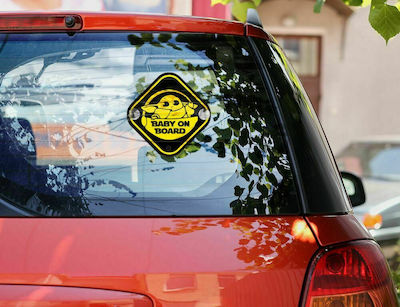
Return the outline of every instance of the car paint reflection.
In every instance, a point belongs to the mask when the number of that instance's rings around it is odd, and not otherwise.
[[[302,220],[297,217],[267,217],[214,218],[151,218],[43,219],[0,219],[3,225],[0,235],[0,244],[7,253],[0,253],[0,283],[7,284],[54,285],[87,287],[134,292],[151,296],[157,306],[175,306],[179,304],[190,306],[257,306],[269,302],[268,306],[292,306],[298,304],[307,263],[318,247],[316,242],[305,241],[291,234],[295,223]],[[289,295],[283,297],[276,296],[283,291]]]
[[[313,231],[318,238],[318,228],[316,224],[312,223],[310,223],[310,228],[305,221],[301,219],[298,219],[294,221],[291,233],[295,238],[301,241],[313,243],[315,242],[315,238],[313,233]]]

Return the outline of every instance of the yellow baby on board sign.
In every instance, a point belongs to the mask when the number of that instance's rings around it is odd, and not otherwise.
[[[210,111],[208,105],[202,101],[178,75],[171,73],[167,73],[158,77],[130,106],[128,110],[128,120],[130,124],[142,137],[148,141],[150,145],[160,153],[166,155],[175,155],[203,129],[208,123],[210,119]]]

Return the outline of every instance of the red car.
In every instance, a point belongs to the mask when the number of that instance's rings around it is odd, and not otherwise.
[[[377,244],[352,215],[350,202],[325,137],[305,92],[280,47],[260,26],[255,15],[250,14],[247,24],[212,19],[103,13],[51,13],[2,14],[0,18],[0,240],[0,306],[310,306],[314,307],[399,306],[386,262]],[[360,180],[349,174],[344,174],[353,190],[352,204],[362,203],[365,198]]]

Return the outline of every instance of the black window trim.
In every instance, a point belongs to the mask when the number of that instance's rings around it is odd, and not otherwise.
[[[300,207],[300,213],[304,215],[307,211],[306,203],[307,201],[303,186],[303,182],[294,150],[294,146],[288,131],[286,125],[282,110],[278,101],[276,93],[274,89],[272,81],[265,64],[255,43],[252,37],[247,36],[248,43],[251,51],[256,63],[259,68],[260,74],[262,77],[262,81],[264,85],[269,96],[270,101],[279,125],[288,155],[288,158],[290,162],[293,175],[294,185],[295,185],[299,203]]]
[[[283,107],[280,103],[270,74],[267,68],[267,66],[254,38],[252,37],[247,37],[256,62],[259,66],[263,81],[271,98],[272,106],[276,112],[276,115],[280,122],[279,123],[283,132],[283,136],[288,150],[289,160],[292,164],[292,170],[296,187],[298,190],[299,201],[304,215],[344,215],[351,214],[352,211],[350,203],[346,203],[346,200],[339,197],[335,198],[326,197],[326,201],[330,203],[325,207],[331,209],[325,209],[314,211],[308,204],[307,190],[305,187],[306,182],[304,180],[300,167],[301,163],[297,159],[296,154],[297,148],[294,147],[293,132],[289,130],[283,111]],[[321,137],[324,137],[326,142],[325,146],[325,150],[333,153],[324,133]],[[336,162],[333,159],[333,167],[337,172],[340,175]],[[338,182],[345,192],[343,183],[340,177],[340,182]],[[279,45],[275,42],[268,42],[271,44],[279,47]],[[325,206],[322,202],[319,206]],[[336,186],[331,187],[335,190]],[[258,40],[262,40],[261,38],[257,38]],[[344,196],[348,199],[347,195]]]

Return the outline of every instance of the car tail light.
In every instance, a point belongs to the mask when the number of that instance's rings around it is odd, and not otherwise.
[[[363,218],[363,223],[366,227],[368,229],[379,229],[382,225],[382,216],[379,214],[365,214]]]
[[[383,307],[389,306],[393,307],[398,306],[396,295],[387,264],[377,244],[372,240],[349,243],[344,246],[323,250],[316,255],[311,265],[309,275],[303,306],[310,307]]]
[[[0,21],[0,31],[32,31],[37,30],[48,31],[61,30],[78,30],[82,28],[82,18],[78,15],[25,15],[5,15],[1,16]]]

